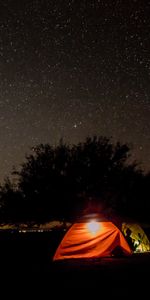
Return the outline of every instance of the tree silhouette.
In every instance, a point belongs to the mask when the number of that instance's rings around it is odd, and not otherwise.
[[[17,190],[13,183],[12,183],[8,177],[6,178],[5,179],[3,185],[0,186],[0,216],[1,222],[14,223],[14,222],[17,223],[23,220],[24,209],[23,205],[23,201],[21,193]]]
[[[7,180],[0,190],[1,210],[1,215],[7,220],[19,220],[31,222],[44,222],[51,219],[58,218],[58,219],[71,218],[82,212],[88,206],[90,200],[90,208],[93,201],[93,206],[112,208],[121,214],[134,215],[139,216],[140,210],[144,216],[145,207],[149,208],[147,197],[143,207],[141,197],[142,193],[146,197],[144,190],[148,191],[148,187],[150,179],[150,175],[143,175],[136,162],[128,163],[130,155],[130,149],[127,144],[116,143],[115,145],[108,138],[100,136],[100,137],[95,136],[86,138],[85,142],[70,146],[60,141],[59,145],[53,147],[48,144],[41,144],[31,149],[31,154],[25,157],[25,161],[21,166],[20,170],[13,171],[13,175],[17,177],[17,183],[15,189],[10,180]]]

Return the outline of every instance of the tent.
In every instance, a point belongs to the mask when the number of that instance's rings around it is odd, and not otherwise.
[[[144,231],[139,224],[135,223],[131,223],[126,222],[122,223],[122,231],[126,239],[130,245],[130,246],[135,253],[138,252],[146,252],[150,251],[150,242],[147,236]]]
[[[77,258],[95,258],[114,255],[119,254],[130,255],[132,252],[128,244],[120,230],[111,222],[95,215],[90,215],[83,218],[74,223],[66,233],[59,245],[52,260],[57,260]]]

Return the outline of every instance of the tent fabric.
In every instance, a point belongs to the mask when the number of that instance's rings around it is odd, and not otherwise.
[[[130,238],[132,239],[133,247],[134,252],[146,252],[150,251],[150,242],[147,236],[144,231],[139,224],[133,223],[128,223],[124,222],[123,224],[122,222],[122,231],[124,235],[128,242],[129,235],[128,237],[128,230],[130,230]]]
[[[118,248],[122,250],[123,254],[130,255],[132,252],[128,244],[120,230],[111,222],[107,221],[101,222],[96,222],[97,226],[96,231],[95,229],[91,230],[89,227],[89,222],[80,222],[73,224],[65,235],[57,249],[55,254],[53,260],[69,259],[76,258],[95,258],[107,256],[112,256],[113,251]]]

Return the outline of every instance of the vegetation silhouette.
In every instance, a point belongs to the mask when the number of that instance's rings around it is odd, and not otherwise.
[[[149,196],[150,173],[146,174],[139,168],[139,164],[135,161],[129,163],[129,159],[131,155],[129,145],[118,142],[114,145],[109,138],[101,136],[99,137],[95,136],[93,137],[87,137],[85,141],[72,146],[65,144],[61,139],[58,145],[54,147],[49,144],[41,144],[31,148],[31,154],[25,156],[25,162],[22,163],[19,170],[12,170],[12,179],[6,178],[4,182],[0,187],[0,217],[2,222],[16,223],[19,222],[40,223],[55,219],[63,220],[66,219],[71,220],[88,207],[89,201],[96,207],[107,207],[122,215],[148,220],[150,207]],[[16,179],[15,184],[13,178]]]

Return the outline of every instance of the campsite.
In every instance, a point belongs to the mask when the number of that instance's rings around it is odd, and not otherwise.
[[[118,144],[113,148],[108,139],[102,138],[86,139],[86,142],[76,147],[70,148],[62,144],[53,149],[48,145],[38,147],[34,150],[35,154],[28,157],[20,172],[13,173],[18,177],[17,181],[6,180],[1,187],[1,216],[0,239],[1,286],[6,282],[8,287],[12,286],[12,289],[6,289],[5,292],[13,289],[15,296],[20,286],[24,294],[33,290],[34,294],[39,292],[46,293],[50,292],[57,294],[71,290],[75,292],[79,290],[88,291],[97,294],[99,289],[106,295],[115,295],[120,292],[124,295],[132,292],[134,297],[140,293],[147,294],[149,290],[150,252],[149,209],[149,174],[144,174],[133,165],[125,165],[128,151],[128,147]]]
[[[54,299],[71,299],[111,300],[115,298],[136,300],[141,295],[141,300],[150,299],[150,290],[150,83],[150,45],[149,41],[150,23],[150,1],[134,0],[95,0],[91,1],[59,0],[0,0],[0,284],[1,300],[23,298],[37,300]]]
[[[1,255],[0,254],[1,265],[1,273],[5,279],[4,278],[4,283],[7,275],[7,283],[12,284],[15,296],[17,292],[16,284],[21,286],[26,294],[30,291],[34,291],[34,293],[43,291],[45,294],[49,291],[57,293],[73,290],[75,294],[79,289],[85,292],[92,291],[96,294],[101,287],[101,292],[105,293],[106,297],[118,293],[123,292],[125,296],[132,292],[134,296],[139,294],[146,295],[149,290],[150,252],[140,253],[134,253],[129,256],[125,256],[90,258],[67,259],[52,261],[57,248],[67,232],[59,228],[49,231],[41,232],[35,231],[27,232],[9,231],[0,231]],[[149,236],[149,230],[146,231],[148,238]]]

